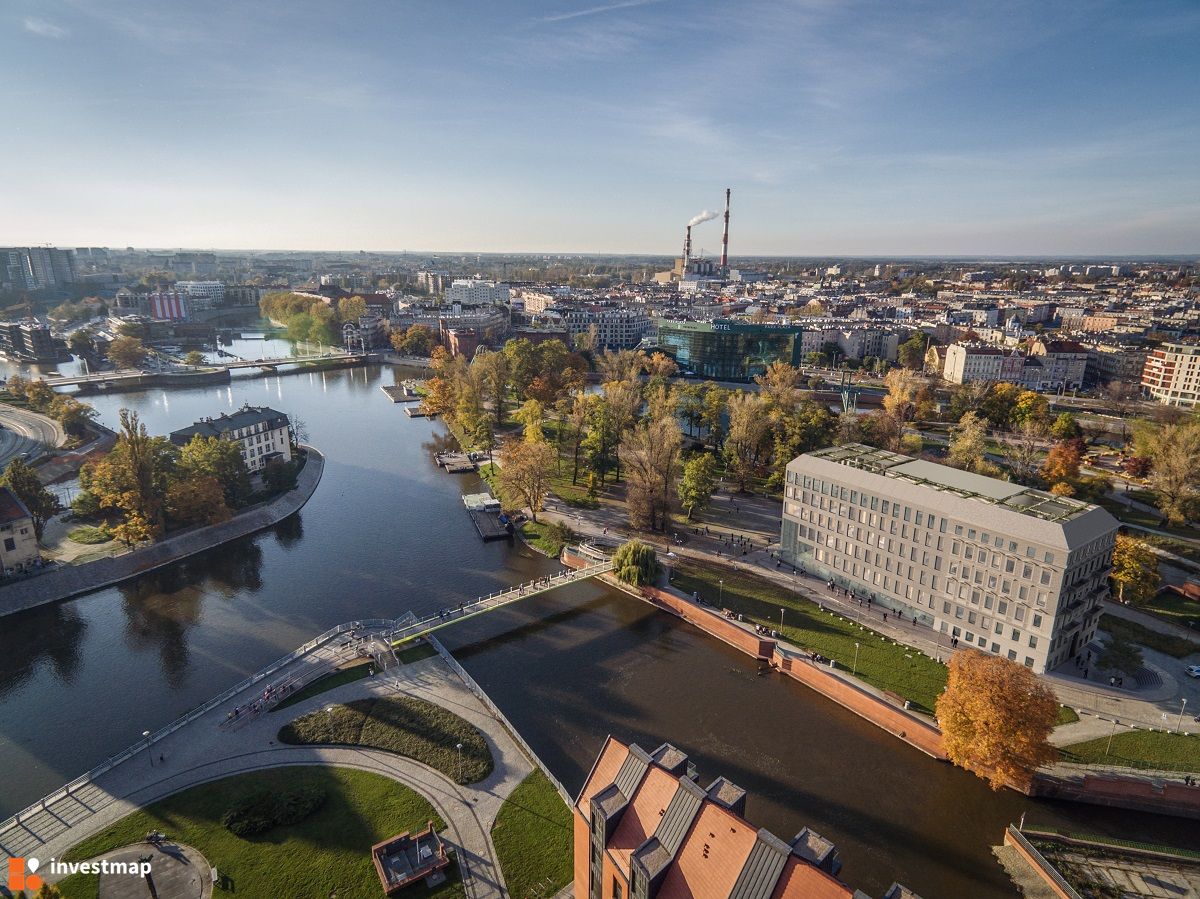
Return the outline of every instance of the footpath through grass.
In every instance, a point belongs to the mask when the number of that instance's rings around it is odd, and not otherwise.
[[[910,701],[913,709],[933,715],[935,700],[947,683],[947,667],[913,648],[903,645],[829,611],[822,612],[816,603],[793,596],[791,591],[752,573],[689,561],[677,567],[673,584],[687,594],[698,593],[705,602],[714,606],[721,605],[769,627],[779,629],[780,608],[785,608],[783,634],[787,641],[837,661],[839,668],[849,671],[853,668],[856,676],[879,689],[893,692]],[[856,643],[858,648],[855,667]]]
[[[419,699],[406,697],[362,699],[316,711],[297,718],[280,729],[277,739],[284,744],[358,746],[383,750],[408,757],[434,768],[459,784],[475,783],[487,777],[493,769],[493,756],[481,732],[464,719],[442,707]]]
[[[1182,658],[1200,651],[1200,642],[1193,641],[1181,636],[1161,633],[1134,622],[1106,613],[1101,616],[1098,628],[1116,637],[1178,658]]]
[[[1090,764],[1103,764],[1134,768],[1194,772],[1200,772],[1200,735],[1154,731],[1132,730],[1113,734],[1109,750],[1109,737],[1102,737],[1064,747],[1061,751],[1063,761]]]
[[[161,830],[171,839],[193,846],[228,879],[214,891],[214,896],[259,899],[337,895],[338,899],[377,899],[382,892],[369,855],[371,845],[394,835],[423,828],[431,819],[439,830],[445,826],[428,801],[412,790],[380,775],[347,769],[305,766],[271,769],[227,778],[186,790],[129,816],[72,849],[67,858],[80,861],[140,840],[151,830]],[[302,786],[322,790],[327,798],[315,812],[298,824],[278,826],[248,839],[236,836],[220,823],[223,816],[247,795],[257,792],[292,791]],[[410,888],[406,895],[447,899],[464,895],[455,865],[450,866],[450,881],[431,891],[422,884]],[[63,882],[63,894],[69,898],[97,895],[89,883],[72,876]]]
[[[540,769],[535,768],[504,802],[491,829],[491,836],[509,893],[512,897],[552,897],[572,879],[572,842],[573,836],[571,812],[549,780]]]
[[[1164,591],[1158,594],[1145,603],[1137,606],[1140,610],[1156,616],[1166,621],[1186,627],[1197,628],[1197,638],[1200,639],[1200,603],[1173,592]]]
[[[351,666],[335,670],[313,681],[297,692],[286,698],[270,710],[272,713],[280,711],[312,697],[352,682],[368,677],[374,670],[374,663],[370,661],[364,661]]]

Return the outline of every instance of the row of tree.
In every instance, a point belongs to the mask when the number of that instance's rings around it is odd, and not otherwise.
[[[73,397],[56,393],[44,380],[31,380],[18,375],[11,375],[5,389],[8,395],[18,401],[23,400],[30,409],[53,418],[58,421],[69,436],[78,439],[86,435],[88,426],[97,418],[97,414],[91,406],[81,402]]]
[[[289,292],[273,292],[264,295],[260,301],[260,311],[263,317],[282,324],[287,328],[289,338],[293,340],[310,341],[325,345],[340,344],[340,327],[343,322],[356,320],[367,312],[365,302],[359,295],[340,298],[335,305],[322,298]]]

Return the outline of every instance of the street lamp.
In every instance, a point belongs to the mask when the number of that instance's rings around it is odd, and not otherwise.
[[[1114,718],[1110,732],[1110,736],[1106,748],[1105,758],[1107,759],[1109,755],[1116,727],[1120,722]]]
[[[463,745],[461,742],[456,744],[456,748],[458,752],[458,781],[461,782],[463,777],[462,770],[462,755]]]
[[[153,767],[154,765],[152,753],[150,750],[150,731],[145,730],[142,735],[146,741],[146,745],[150,766]]]
[[[784,625],[784,615],[785,609],[780,607],[780,629],[782,633]]]
[[[723,579],[719,579],[719,606],[723,608]]]
[[[857,661],[860,645],[857,641],[854,645],[855,645],[855,653],[854,660],[852,668],[852,675],[856,674]]]
[[[1175,731],[1177,734],[1181,726],[1182,720],[1186,706],[1187,700],[1186,698],[1181,698],[1181,708]]]

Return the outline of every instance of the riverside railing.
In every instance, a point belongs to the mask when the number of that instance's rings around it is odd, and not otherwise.
[[[141,752],[150,748],[153,744],[199,718],[303,656],[340,635],[353,630],[375,628],[394,628],[401,619],[366,619],[342,624],[330,629],[283,657],[249,676],[239,683],[194,709],[152,734],[105,761],[0,823],[0,834],[33,815],[47,810],[48,806],[61,799],[68,797],[76,790]]]
[[[573,799],[565,788],[551,772],[537,754],[477,682],[466,671],[440,642],[431,634],[424,637],[438,654],[459,677],[469,689],[499,721],[526,756],[540,769],[557,791],[569,808],[573,805]]]
[[[1018,827],[1010,825],[1007,828],[1007,836],[1026,857],[1035,868],[1037,873],[1045,880],[1061,895],[1071,899],[1083,899],[1080,895],[1042,855],[1038,849],[1027,839]]]

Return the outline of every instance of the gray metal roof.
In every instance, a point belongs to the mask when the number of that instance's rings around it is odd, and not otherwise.
[[[651,760],[647,753],[635,744],[629,746],[629,751],[614,781],[614,785],[626,799],[633,795],[641,781]]]
[[[759,829],[757,838],[729,895],[729,899],[768,899],[773,892],[791,851],[790,846],[768,831]]]
[[[673,856],[680,846],[706,795],[705,791],[687,777],[680,779],[680,783],[656,829],[654,835]]]

